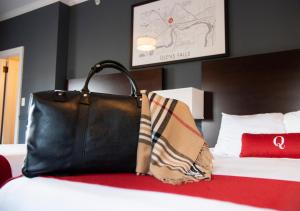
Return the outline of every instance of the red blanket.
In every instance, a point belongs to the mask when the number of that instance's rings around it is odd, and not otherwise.
[[[270,208],[280,210],[300,211],[300,182],[296,182],[277,180],[253,178],[244,177],[226,176],[215,175],[210,182],[202,181],[201,182],[175,186],[162,183],[154,178],[149,176],[138,176],[131,174],[97,174],[93,175],[70,176],[62,177],[55,177],[55,178],[64,180],[109,186],[130,189],[153,191],[178,194],[196,197],[200,197],[230,202],[264,208]]]
[[[6,158],[4,156],[0,155],[0,189],[4,183],[5,184],[6,181],[12,177],[12,173],[10,165]]]

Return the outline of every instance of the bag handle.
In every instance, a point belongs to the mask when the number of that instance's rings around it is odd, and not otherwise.
[[[89,93],[88,85],[90,80],[95,74],[100,72],[101,71],[105,68],[113,68],[118,70],[126,76],[129,81],[131,85],[131,96],[138,98],[137,97],[139,93],[139,89],[137,87],[135,80],[130,76],[129,72],[123,65],[118,62],[110,60],[104,60],[94,65],[91,69],[85,82],[84,86],[82,90],[83,93]]]

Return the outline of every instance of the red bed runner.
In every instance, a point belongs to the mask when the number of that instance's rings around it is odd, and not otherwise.
[[[162,183],[154,178],[149,176],[137,176],[133,174],[97,174],[93,175],[86,175],[74,176],[56,177],[54,178],[77,182],[110,186],[115,187],[140,190],[161,192],[213,199],[247,205],[264,208],[270,208],[279,210],[300,211],[300,182],[253,178],[244,177],[228,176],[214,175],[212,180],[210,182],[204,181],[177,186],[174,186]]]
[[[0,187],[1,189],[2,185],[6,183],[6,181],[12,177],[12,173],[10,165],[6,158],[4,156],[0,155]]]

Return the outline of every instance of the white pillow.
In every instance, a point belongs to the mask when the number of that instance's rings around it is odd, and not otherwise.
[[[286,113],[284,116],[284,122],[285,128],[287,133],[300,133],[300,111],[296,111],[294,112]]]
[[[283,121],[283,113],[272,113],[249,115],[231,115],[222,113],[222,118],[221,125],[218,138],[217,143],[214,150],[215,154],[225,156],[239,157],[241,149],[241,137],[243,133],[251,133],[258,134],[263,133],[267,134],[272,133],[285,133],[285,129]]]

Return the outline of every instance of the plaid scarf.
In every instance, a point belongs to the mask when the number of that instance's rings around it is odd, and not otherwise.
[[[137,155],[137,163],[136,170],[137,174],[148,174],[152,175],[163,182],[173,184],[179,184],[197,181],[205,179],[210,181],[212,169],[212,156],[204,139],[197,127],[190,111],[187,105],[182,102],[172,99],[164,98],[152,92],[148,93],[142,91],[142,107]]]

